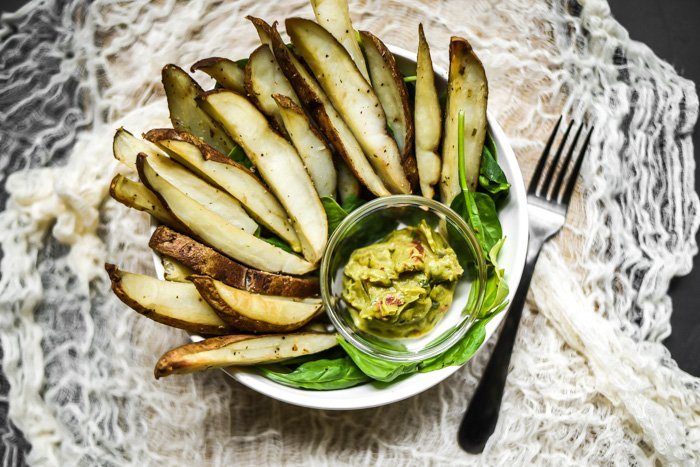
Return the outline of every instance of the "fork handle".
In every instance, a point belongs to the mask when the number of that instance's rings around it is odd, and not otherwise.
[[[533,239],[531,235],[528,247],[528,255],[520,283],[515,293],[497,343],[460,425],[458,436],[459,445],[467,452],[477,454],[482,452],[486,443],[493,432],[497,423],[514,342],[518,330],[523,308],[535,266],[542,246],[542,242],[532,242]]]

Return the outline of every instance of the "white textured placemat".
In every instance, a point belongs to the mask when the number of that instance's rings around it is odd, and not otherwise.
[[[356,27],[371,30],[386,42],[414,51],[418,21],[423,22],[437,65],[446,66],[449,35],[464,35],[472,42],[486,66],[490,82],[490,106],[510,138],[527,177],[557,116],[586,117],[596,128],[569,226],[557,243],[549,244],[540,260],[514,354],[499,424],[482,456],[465,455],[455,443],[456,428],[485,361],[485,354],[444,382],[416,398],[378,409],[346,413],[306,410],[270,400],[228,380],[220,371],[155,381],[151,370],[159,353],[185,340],[183,334],[137,316],[110,294],[102,264],[108,259],[129,270],[151,271],[146,217],[106,199],[108,183],[118,166],[111,157],[111,136],[120,124],[136,132],[167,124],[167,111],[160,86],[160,68],[169,61],[186,66],[205,56],[242,57],[254,48],[256,35],[243,17],[249,13],[270,20],[313,13],[305,1],[73,2],[33,2],[2,23],[0,54],[0,165],[8,197],[0,219],[0,240],[4,254],[0,282],[0,331],[11,418],[32,446],[27,460],[36,465],[254,465],[264,464],[403,465],[411,463],[507,465],[668,464],[688,465],[700,463],[700,381],[679,370],[660,341],[670,333],[671,302],[666,293],[672,276],[689,272],[699,221],[691,136],[699,110],[694,84],[681,78],[644,45],[631,41],[602,0],[576,1],[350,1]]]

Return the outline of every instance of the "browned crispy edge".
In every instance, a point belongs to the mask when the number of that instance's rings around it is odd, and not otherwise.
[[[189,276],[189,279],[196,287],[200,294],[226,323],[235,328],[243,331],[254,332],[287,332],[297,330],[306,324],[318,315],[318,312],[301,321],[284,325],[276,324],[260,320],[253,319],[238,312],[229,306],[227,302],[221,297],[216,288],[214,281],[211,277],[201,275]],[[319,312],[323,309],[319,306]]]
[[[202,70],[216,66],[219,62],[223,61],[235,63],[231,60],[226,58],[220,57],[209,57],[200,60],[196,62],[190,67],[190,71],[194,72],[198,70]]]
[[[414,127],[413,116],[409,104],[407,88],[397,64],[394,56],[380,39],[368,31],[360,31],[360,35],[365,39],[377,50],[389,69],[393,79],[398,89],[402,103],[403,111],[406,121],[405,147],[402,156],[402,166],[405,173],[414,192],[419,189],[419,182],[417,166],[414,149]]]
[[[265,21],[259,18],[249,15],[244,17],[251,22],[257,30],[261,30],[269,36],[271,37],[272,33],[271,32],[272,27]]]
[[[160,129],[152,129],[143,135],[144,139],[157,144],[161,141],[166,140],[173,140],[186,142],[195,146],[201,152],[202,156],[205,160],[212,161],[236,167],[249,173],[255,176],[248,168],[234,161],[222,153],[212,147],[198,137],[187,132],[173,129],[162,128]],[[207,95],[214,92],[234,92],[229,90],[222,89],[203,93],[202,95]]]
[[[264,336],[242,335],[227,335],[209,338],[199,342],[186,344],[170,350],[161,356],[155,366],[154,371],[154,375],[156,379],[174,374],[182,374],[197,371],[198,369],[213,368],[205,362],[194,363],[185,361],[184,357],[190,355],[219,349],[237,342]]]
[[[214,326],[194,323],[161,315],[154,310],[145,307],[131,297],[122,289],[121,284],[122,273],[114,264],[106,263],[105,268],[111,281],[111,287],[114,294],[124,303],[138,313],[154,321],[173,327],[185,330],[191,333],[217,335],[229,333],[232,330],[227,326]]]
[[[153,233],[149,242],[149,246],[158,253],[169,256],[187,266],[199,274],[209,276],[230,286],[256,293],[301,298],[319,295],[319,283],[317,278],[301,278],[280,274],[269,273],[247,267],[219,253],[213,249],[173,230],[165,226],[159,226]]]

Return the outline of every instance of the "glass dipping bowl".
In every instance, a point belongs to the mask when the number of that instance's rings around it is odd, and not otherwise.
[[[484,298],[486,277],[485,260],[474,232],[462,218],[444,204],[431,199],[410,195],[395,195],[375,199],[363,205],[348,215],[335,230],[331,236],[321,264],[320,275],[321,296],[326,310],[332,323],[343,338],[354,347],[368,355],[393,362],[416,362],[433,357],[445,351],[458,342],[467,332],[475,320]],[[359,248],[378,242],[393,231],[418,225],[424,219],[434,230],[440,232],[457,255],[465,272],[457,283],[453,303],[432,330],[418,337],[402,338],[387,338],[374,335],[357,327],[342,296],[344,268],[352,252]],[[467,304],[470,293],[474,293],[476,298],[467,310]]]

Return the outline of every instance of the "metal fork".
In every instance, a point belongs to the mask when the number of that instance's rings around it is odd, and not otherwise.
[[[557,169],[565,146],[574,125],[571,121],[553,158],[547,165],[549,154],[562,121],[561,116],[551,134],[536,167],[529,186],[527,196],[529,223],[529,238],[526,262],[520,283],[514,297],[495,348],[461,423],[458,435],[458,441],[462,449],[470,453],[480,453],[496,427],[514,342],[526,297],[537,260],[543,244],[564,226],[567,210],[584,157],[589,144],[593,128],[588,133],[571,169],[574,152],[583,128],[583,123],[579,126],[558,173]],[[568,172],[568,182],[563,185]],[[545,165],[549,166],[545,174]]]

